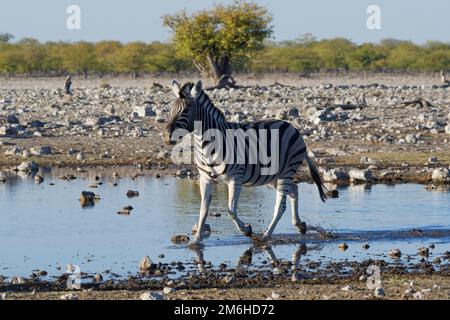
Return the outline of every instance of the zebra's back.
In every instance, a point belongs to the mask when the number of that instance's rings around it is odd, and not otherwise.
[[[208,165],[204,160],[197,161],[197,166],[199,170],[205,173],[212,179],[219,182],[234,179],[239,179],[244,186],[257,186],[271,183],[280,178],[292,178],[306,156],[306,147],[303,139],[299,131],[287,122],[282,120],[265,120],[248,123],[228,123],[224,133],[224,162],[213,165]]]

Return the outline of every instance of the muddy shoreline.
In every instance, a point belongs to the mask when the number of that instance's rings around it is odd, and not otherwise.
[[[450,299],[450,270],[448,262],[441,265],[438,271],[432,263],[423,261],[412,266],[412,269],[401,262],[389,264],[381,260],[368,260],[360,262],[332,263],[321,269],[306,271],[299,270],[293,273],[288,263],[280,264],[276,267],[282,271],[275,273],[271,270],[260,270],[247,272],[230,269],[221,270],[209,269],[203,274],[190,275],[173,280],[164,277],[154,279],[137,275],[124,280],[109,280],[99,283],[88,282],[82,284],[81,290],[67,290],[67,273],[53,281],[26,279],[23,284],[0,283],[0,292],[6,293],[6,299],[61,299],[62,295],[70,293],[80,299],[139,299],[144,292],[160,292],[164,299],[234,299],[268,299],[372,299],[380,298],[397,299]],[[368,266],[380,266],[381,274],[381,286],[384,291],[384,296],[375,296],[371,287],[367,287],[367,281],[370,276],[367,272]],[[93,275],[83,275],[83,277],[92,279]],[[415,292],[423,292],[415,296]],[[272,295],[276,291],[276,298]]]

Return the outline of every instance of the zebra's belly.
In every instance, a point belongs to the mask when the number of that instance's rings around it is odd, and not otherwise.
[[[278,171],[272,174],[264,170],[265,168],[258,165],[237,165],[227,166],[223,164],[216,166],[208,166],[200,164],[196,164],[199,172],[215,182],[220,183],[227,183],[233,180],[240,180],[243,186],[259,186],[269,184],[275,181],[279,178],[279,173]]]

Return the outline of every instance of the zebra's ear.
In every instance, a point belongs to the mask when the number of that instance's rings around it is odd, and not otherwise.
[[[192,89],[191,91],[191,95],[193,98],[197,98],[200,93],[201,93],[202,89],[202,82],[203,81],[199,80]]]
[[[180,89],[181,91],[180,84],[175,80],[173,80],[171,86],[173,92],[178,99],[180,96]]]

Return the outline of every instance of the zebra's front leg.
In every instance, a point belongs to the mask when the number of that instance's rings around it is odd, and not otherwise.
[[[298,206],[298,188],[297,184],[293,183],[292,184],[288,195],[291,201],[292,213],[292,224],[296,227],[297,227],[300,233],[302,234],[306,234],[307,228],[306,223],[301,221],[299,217]]]
[[[234,223],[240,232],[244,233],[247,237],[252,235],[252,228],[250,224],[246,224],[239,219],[237,212],[237,205],[241,189],[241,184],[234,180],[228,183],[228,213]]]
[[[282,216],[285,211],[286,207],[286,200],[289,189],[292,182],[290,181],[279,180],[277,183],[277,191],[276,202],[274,211],[273,218],[268,228],[264,234],[264,240],[268,240],[271,236],[278,222]]]
[[[213,182],[205,176],[200,175],[200,182],[201,204],[199,218],[197,231],[195,236],[193,240],[187,246],[194,248],[199,246],[203,238],[203,230],[212,196],[213,188]]]

